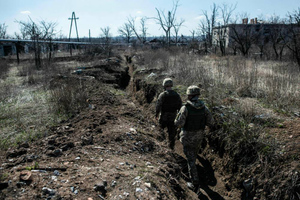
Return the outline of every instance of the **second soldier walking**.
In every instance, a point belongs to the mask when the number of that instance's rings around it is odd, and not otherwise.
[[[196,159],[199,152],[200,146],[204,137],[204,131],[206,126],[209,126],[212,130],[214,127],[214,121],[212,116],[209,110],[199,98],[200,92],[200,88],[196,86],[191,86],[187,88],[188,100],[186,104],[182,106],[175,120],[175,124],[177,127],[182,129],[180,135],[180,140],[183,146],[183,151],[187,158],[189,174],[192,184],[187,183],[189,187],[199,186],[199,178],[196,165]]]

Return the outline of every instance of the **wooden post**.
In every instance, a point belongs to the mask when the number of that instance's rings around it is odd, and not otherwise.
[[[19,59],[19,47],[20,45],[18,41],[16,44],[15,42],[16,52],[17,56],[17,60],[18,66],[20,62]]]

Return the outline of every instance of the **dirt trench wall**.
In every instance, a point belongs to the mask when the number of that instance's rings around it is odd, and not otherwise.
[[[99,64],[95,65],[91,67],[78,67],[74,72],[73,70],[72,74],[77,75],[84,78],[87,77],[93,77],[94,79],[104,83],[110,84],[114,84],[115,86],[119,88],[124,89],[128,86],[130,79],[129,71],[129,67],[123,65],[122,63],[122,59],[120,58],[110,58],[112,59],[107,59],[99,61]]]
[[[131,86],[131,91],[132,93],[135,97],[138,102],[142,105],[148,104],[152,103],[155,98],[158,94],[158,91],[157,84],[154,83],[150,84],[146,82],[146,81],[139,78],[136,78],[132,77]]]
[[[129,92],[139,103],[141,105],[148,107],[148,105],[152,103],[153,104],[155,99],[162,90],[161,85],[160,85],[156,82],[152,81],[148,81],[144,78],[146,77],[148,72],[146,71],[137,73],[135,72],[136,68],[136,67],[129,58],[125,58],[131,62],[127,62],[127,66],[129,70],[129,74],[131,77],[130,82],[128,88],[127,88]]]

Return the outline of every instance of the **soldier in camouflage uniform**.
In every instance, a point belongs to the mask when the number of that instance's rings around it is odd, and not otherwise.
[[[196,86],[190,86],[187,90],[188,100],[186,104],[182,106],[179,112],[176,117],[175,121],[175,125],[179,128],[181,128],[180,136],[180,140],[183,146],[183,149],[187,159],[188,163],[189,176],[190,176],[193,185],[199,185],[199,179],[196,164],[196,159],[204,136],[204,132],[205,126],[209,126],[210,128],[214,128],[214,121],[212,116],[209,110],[199,98],[200,92],[200,88]]]
[[[156,106],[156,117],[159,121],[159,123],[162,129],[162,132],[167,126],[168,132],[168,137],[169,147],[174,150],[176,131],[174,123],[174,122],[177,112],[180,108],[182,106],[182,102],[179,94],[173,90],[172,91],[173,83],[172,79],[168,78],[165,78],[163,82],[163,86],[165,90],[165,91],[160,94],[157,101]]]

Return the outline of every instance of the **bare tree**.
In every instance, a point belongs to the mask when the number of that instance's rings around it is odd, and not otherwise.
[[[20,34],[15,32],[14,34],[17,39],[21,39],[25,40],[26,39],[30,39],[29,35],[27,35],[26,31],[24,26],[21,26],[20,29]]]
[[[196,32],[195,30],[191,30],[190,32],[192,35],[192,39],[190,43],[190,48],[192,48],[192,49],[193,54],[196,48],[198,51],[198,40],[195,38]]]
[[[147,37],[147,29],[148,29],[146,25],[147,17],[143,17],[142,19],[141,17],[140,24],[141,24],[141,28],[142,36],[141,36],[144,43],[146,41]]]
[[[21,43],[19,41],[15,43],[16,48],[17,60],[18,65],[20,62],[19,56],[21,47]],[[23,39],[20,34],[19,34],[15,32],[14,34],[16,39],[21,40],[19,39]]]
[[[292,13],[288,13],[288,23],[289,21],[288,29],[288,33],[287,37],[284,38],[287,46],[290,51],[292,52],[293,56],[296,60],[300,70],[300,8],[299,6],[298,10],[293,11]]]
[[[218,14],[218,8],[216,4],[214,2],[211,8],[211,14],[210,16],[206,10],[201,11],[203,12],[202,13],[205,18],[200,21],[200,26],[199,24],[200,30],[200,32],[205,35],[205,51],[208,52],[208,48],[210,48],[212,47],[212,43],[213,29],[216,25],[216,21]]]
[[[53,22],[47,22],[43,20],[41,21],[40,22],[40,26],[42,33],[42,39],[48,41],[48,56],[49,54],[48,58],[49,62],[51,61],[53,49],[53,45],[52,40],[55,36],[56,35],[56,31],[55,29],[57,25],[57,23]]]
[[[35,54],[35,62],[37,69],[41,68],[41,60],[40,56],[41,50],[41,40],[52,40],[52,38],[55,34],[55,29],[56,23],[41,21],[37,24],[30,18],[28,19],[31,19],[27,22],[21,21],[15,21],[21,26],[21,30],[22,34],[26,37],[27,35],[32,41],[33,39],[33,47]]]
[[[225,3],[223,3],[221,7],[220,5],[219,7],[221,11],[222,20],[223,24],[221,25],[227,25],[229,24],[233,13],[237,6],[237,4],[231,4],[229,5]]]
[[[168,11],[167,15],[162,11],[156,8],[157,13],[158,17],[156,18],[155,18],[157,22],[163,30],[165,32],[166,42],[168,45],[168,46],[170,45],[171,33],[170,35],[171,29],[174,25],[175,17],[179,1],[178,0],[174,2],[173,3],[173,7],[171,11]]]
[[[125,39],[126,37],[126,42],[129,43],[130,43],[130,40],[133,35],[133,30],[132,30],[130,25],[129,23],[125,23],[122,27],[120,27],[118,31],[122,37],[123,36]]]
[[[41,68],[40,50],[40,48],[39,41],[42,34],[41,31],[37,25],[30,19],[31,20],[27,22],[21,21],[17,21],[21,26],[21,30],[25,35],[29,36],[32,41],[33,39],[33,47],[35,55],[35,64],[37,69]]]
[[[251,31],[251,33],[254,33],[256,37],[254,38],[253,39],[253,43],[258,47],[259,51],[259,53],[258,53],[261,59],[265,53],[265,48],[269,42],[270,40],[270,35],[265,33],[267,31],[269,32],[274,29],[275,28],[273,28],[266,24],[254,24],[256,25],[252,25],[252,29],[255,29],[255,31]]]
[[[179,31],[181,27],[185,21],[186,20],[182,19],[178,22],[177,23],[175,19],[173,26],[175,34],[175,43],[177,46],[178,41],[178,37]]]
[[[0,24],[0,38],[5,39],[7,36],[6,32],[7,30],[7,24],[6,26],[4,22],[3,24]]]
[[[282,56],[284,49],[286,46],[284,39],[286,37],[287,31],[287,26],[284,21],[283,19],[276,15],[274,15],[269,19],[269,23],[272,24],[277,24],[276,28],[270,29],[269,35],[267,39],[268,39],[268,42],[272,49],[275,55],[275,59],[282,59]]]
[[[131,29],[141,44],[142,44],[146,41],[147,29],[146,24],[146,20],[147,18],[145,17],[141,18],[140,22],[141,24],[141,34],[139,34],[135,25],[136,18],[130,17],[128,19],[128,23]]]
[[[208,35],[209,31],[210,33],[209,28],[211,26],[206,24],[207,21],[203,19],[201,21],[200,19],[199,30],[199,34],[203,36],[204,38],[204,52],[207,53],[208,53],[208,42],[209,38],[208,40],[209,34]]]
[[[231,32],[230,34],[230,38],[233,42],[235,46],[244,56],[248,56],[249,52],[250,49],[255,42],[258,36],[258,33],[254,28],[251,24],[231,24],[230,27]]]
[[[110,27],[106,26],[108,27],[102,28],[101,27],[102,36],[104,40],[104,51],[106,52],[107,56],[110,56],[112,47],[111,46],[111,38]]]
[[[219,7],[221,11],[222,20],[223,24],[219,25],[219,27],[223,26],[225,28],[220,28],[218,29],[219,33],[217,34],[218,36],[218,43],[220,50],[222,54],[222,56],[225,56],[226,54],[226,42],[228,35],[227,27],[230,21],[231,17],[233,13],[236,8],[237,4],[234,5],[232,4],[229,5],[225,3],[223,3],[222,6]]]

